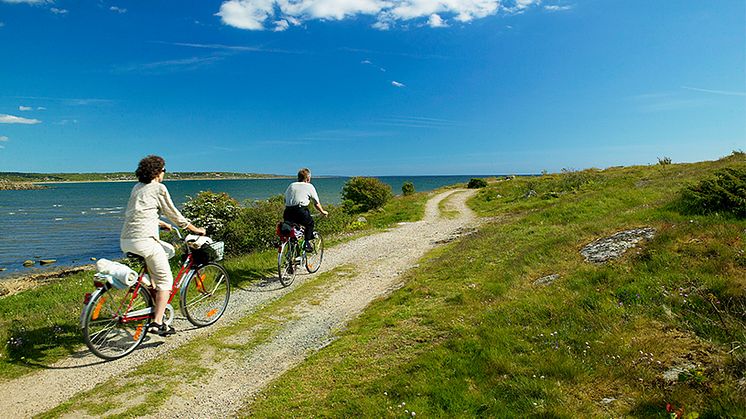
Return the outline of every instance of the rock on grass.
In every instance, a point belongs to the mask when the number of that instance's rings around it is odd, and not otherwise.
[[[610,260],[618,258],[627,250],[637,245],[637,243],[643,240],[650,240],[655,236],[656,230],[650,227],[634,229],[618,232],[610,236],[595,241],[583,247],[580,252],[585,258],[586,262],[597,263],[604,263]]]

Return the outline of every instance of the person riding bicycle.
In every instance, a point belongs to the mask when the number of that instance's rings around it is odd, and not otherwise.
[[[160,220],[159,216],[163,214],[179,227],[187,229],[196,234],[202,235],[206,234],[205,229],[197,227],[181,214],[175,206],[166,187],[162,182],[166,171],[164,158],[150,154],[141,160],[135,173],[139,181],[132,189],[125,214],[125,218],[120,237],[120,246],[123,251],[139,255],[145,259],[149,275],[157,290],[154,308],[154,317],[148,327],[149,332],[164,336],[175,334],[175,329],[162,322],[173,284],[173,275],[168,261],[174,254],[174,247],[159,239],[159,227],[170,230],[170,225]]]
[[[308,207],[312,200],[315,208],[326,217],[329,213],[324,210],[320,202],[316,189],[311,183],[311,171],[307,168],[303,168],[299,170],[297,177],[298,181],[290,184],[285,192],[285,208],[283,216],[284,221],[302,225],[305,229],[305,249],[308,253],[313,251],[311,240],[313,240],[314,222]]]

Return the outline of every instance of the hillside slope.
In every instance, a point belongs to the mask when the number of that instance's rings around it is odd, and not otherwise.
[[[746,221],[725,214],[691,215],[678,212],[679,191],[726,167],[746,169],[744,153],[736,154],[714,162],[564,172],[560,174],[498,181],[481,190],[470,203],[480,216],[490,217],[477,233],[429,254],[417,269],[406,274],[406,285],[387,299],[371,306],[337,341],[283,377],[254,401],[247,401],[243,413],[262,417],[275,415],[324,416],[525,417],[535,415],[554,417],[671,417],[746,417]],[[630,229],[654,232],[652,239],[640,241],[620,257],[604,263],[588,263],[579,251],[591,242]]]

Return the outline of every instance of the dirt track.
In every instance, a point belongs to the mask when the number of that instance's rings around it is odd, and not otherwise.
[[[156,416],[161,417],[224,417],[232,414],[267,384],[295,365],[303,361],[308,354],[328,344],[338,330],[355,317],[373,300],[390,292],[400,286],[400,274],[416,265],[418,260],[430,249],[461,234],[476,226],[477,220],[464,203],[473,190],[451,190],[434,196],[428,201],[423,221],[404,223],[392,230],[366,236],[327,250],[321,271],[327,271],[343,265],[355,265],[355,275],[324,292],[319,304],[295,307],[296,315],[284,324],[270,340],[254,349],[252,355],[242,360],[226,359],[222,362],[203,366],[209,369],[208,377],[201,381],[207,386],[216,385],[222,391],[204,393],[188,383],[177,389]],[[131,355],[116,361],[103,363],[85,350],[42,371],[0,385],[0,416],[25,417],[41,413],[58,405],[76,394],[170,351],[183,344],[211,332],[215,328],[194,329],[186,321],[177,319],[175,325],[180,333],[166,340],[148,341]],[[290,288],[280,289],[274,280],[266,283],[267,287],[234,291],[226,316],[218,324],[226,325],[254,311],[268,302],[281,297],[302,283],[310,276],[300,276]],[[438,205],[445,198],[447,210],[459,211],[456,218],[441,218]]]

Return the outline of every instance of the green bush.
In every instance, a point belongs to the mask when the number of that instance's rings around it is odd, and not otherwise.
[[[407,181],[402,185],[401,189],[404,196],[408,196],[413,194],[415,193],[415,189],[414,185],[411,181]]]
[[[188,199],[182,211],[185,216],[191,220],[194,225],[206,228],[207,234],[216,240],[224,240],[228,223],[238,216],[240,211],[240,204],[226,193],[216,193],[209,191],[200,191],[195,198],[187,197]]]
[[[660,158],[659,156],[658,160],[658,164],[662,166],[670,165],[672,163],[672,159],[670,157],[666,157]]]
[[[284,198],[279,195],[268,200],[258,201],[250,201],[246,203],[245,207],[240,209],[239,215],[228,223],[224,238],[226,251],[231,254],[242,254],[273,247],[276,243],[276,224],[282,220],[284,208]]]
[[[350,213],[356,213],[368,211],[382,207],[392,196],[392,191],[390,186],[376,178],[364,177],[353,177],[346,182],[342,191],[343,207]]]
[[[698,185],[689,186],[681,191],[680,204],[682,212],[690,214],[707,214],[719,212],[730,213],[739,218],[746,218],[746,169],[730,168],[725,168],[715,172],[714,177],[701,181]]]
[[[467,188],[472,189],[476,189],[483,188],[487,186],[487,182],[483,179],[479,178],[471,178],[467,185]]]
[[[580,171],[572,169],[563,168],[561,171],[558,182],[553,186],[558,190],[568,192],[576,191],[585,185],[598,182],[602,176],[594,169],[588,169]]]

